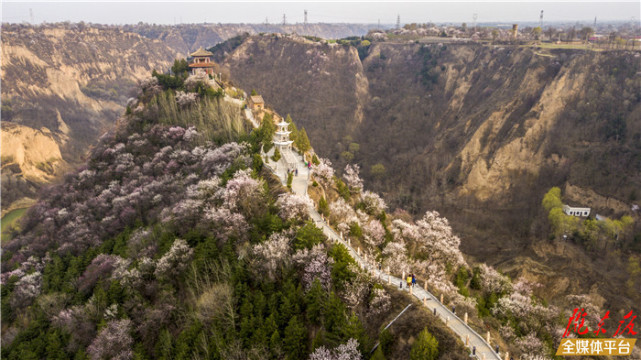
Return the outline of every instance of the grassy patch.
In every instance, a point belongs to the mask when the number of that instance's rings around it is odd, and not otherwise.
[[[3,217],[2,217],[0,226],[1,228],[1,232],[2,244],[10,240],[9,231],[26,212],[28,208],[24,208],[18,209],[12,211],[8,213]]]

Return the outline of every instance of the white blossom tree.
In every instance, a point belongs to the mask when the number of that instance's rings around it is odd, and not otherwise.
[[[357,340],[351,338],[344,344],[340,345],[334,349],[330,350],[323,346],[319,347],[310,355],[309,360],[359,360],[362,358],[360,352],[358,348],[359,345]]]
[[[107,326],[100,331],[87,350],[92,360],[98,360],[106,358],[120,360],[126,360],[134,358],[132,349],[133,343],[133,339],[130,334],[131,328],[131,320],[125,319],[123,320],[113,320],[107,323]]]
[[[385,230],[383,226],[379,220],[373,219],[363,225],[363,229],[365,236],[365,240],[372,246],[379,246],[383,242],[385,235]]]
[[[307,197],[296,194],[286,193],[281,195],[280,195],[276,203],[279,208],[279,215],[285,220],[298,219],[302,221],[306,220],[309,216],[308,209],[313,207],[313,202]]]
[[[387,206],[384,200],[377,194],[373,192],[367,191],[363,191],[360,196],[361,201],[365,206],[365,210],[370,214],[376,215],[380,213],[385,210]]]
[[[154,273],[156,277],[163,279],[176,279],[186,268],[190,262],[193,255],[193,250],[188,245],[185,240],[180,239],[176,239],[167,253],[166,253],[158,260]]]
[[[360,167],[356,164],[348,164],[344,170],[343,178],[346,180],[347,184],[352,191],[358,192],[363,189],[363,180],[360,178],[359,173]]]
[[[255,245],[252,250],[252,254],[254,255],[254,267],[257,273],[265,275],[271,280],[275,280],[278,274],[278,270],[289,265],[291,257],[289,244],[290,240],[289,236],[283,233],[273,233],[268,240],[260,244]]]
[[[314,167],[314,174],[316,178],[322,186],[326,188],[332,185],[334,176],[334,170],[330,161],[320,157],[318,165]]]

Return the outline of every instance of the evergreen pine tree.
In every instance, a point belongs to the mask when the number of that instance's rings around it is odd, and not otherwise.
[[[336,346],[341,343],[342,337],[342,332],[346,322],[345,313],[345,306],[337,295],[333,292],[331,292],[325,307],[323,316],[326,333],[325,337],[329,345]]]
[[[325,304],[326,293],[323,289],[319,280],[315,279],[306,297],[307,308],[306,309],[308,319],[311,323],[316,325],[320,325],[323,311]]]
[[[156,358],[161,359],[168,359],[166,360],[172,359],[172,337],[168,330],[165,327],[161,332],[158,340],[156,344],[155,352]]]
[[[283,340],[283,346],[288,359],[301,359],[306,358],[307,330],[300,321],[297,316],[293,316],[285,329],[285,336]]]
[[[297,143],[297,147],[303,154],[311,149],[311,145],[309,139],[307,135],[304,126],[299,133],[297,137],[298,142]]]
[[[275,330],[270,337],[269,348],[272,354],[275,358],[281,358],[281,353],[282,341],[279,333],[278,330]]]
[[[345,342],[351,338],[358,340],[359,345],[358,347],[361,353],[365,353],[365,350],[369,343],[365,330],[360,320],[356,314],[352,313],[343,329],[343,338]]]
[[[412,346],[410,353],[410,360],[433,360],[437,358],[439,350],[438,349],[438,341],[433,337],[426,327],[419,335],[417,339]]]

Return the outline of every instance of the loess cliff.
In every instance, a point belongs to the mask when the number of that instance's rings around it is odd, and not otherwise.
[[[433,208],[446,215],[463,238],[461,248],[470,256],[499,266],[513,275],[524,274],[545,283],[553,295],[591,290],[614,302],[630,303],[629,297],[618,290],[626,281],[625,263],[630,253],[624,249],[604,256],[587,255],[571,244],[547,243],[547,220],[540,203],[544,193],[552,186],[563,187],[566,201],[593,207],[595,213],[613,217],[635,213],[630,210],[641,194],[641,65],[639,52],[590,52],[571,50],[547,50],[529,47],[407,42],[378,42],[356,46],[309,41],[298,36],[252,36],[222,58],[224,67],[241,87],[258,91],[277,111],[287,112],[308,132],[313,147],[341,168],[348,163],[358,163],[367,182],[392,204],[417,214]]]
[[[2,66],[3,178],[13,179],[6,184],[30,183],[25,189],[3,184],[3,193],[18,198],[25,196],[32,197],[39,184],[52,181],[67,164],[78,165],[89,147],[107,128],[111,127],[126,105],[127,99],[135,95],[134,89],[138,80],[146,76],[154,69],[162,70],[168,68],[173,61],[176,54],[161,42],[115,28],[96,28],[79,24],[36,27],[2,24]],[[9,206],[12,200],[3,197],[3,210]]]

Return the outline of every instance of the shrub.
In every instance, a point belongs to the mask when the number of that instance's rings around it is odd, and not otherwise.
[[[278,162],[280,159],[281,158],[281,154],[278,148],[276,148],[274,152],[274,155],[271,157],[273,161]]]
[[[394,340],[394,335],[387,329],[383,329],[385,330],[382,330],[379,336],[379,346],[383,354],[387,356],[391,355],[391,351],[393,346]]]
[[[323,197],[320,198],[318,205],[318,209],[319,213],[327,217],[328,215],[329,217],[329,206],[325,198]]]
[[[303,249],[311,249],[315,245],[319,244],[325,239],[325,235],[323,234],[322,230],[315,226],[313,222],[307,220],[306,225],[299,229],[294,240],[293,244],[294,250]]]

